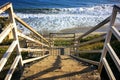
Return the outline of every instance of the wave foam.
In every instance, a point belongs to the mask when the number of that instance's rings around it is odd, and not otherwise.
[[[58,12],[56,13],[54,12],[57,12],[53,10],[56,10],[56,9],[53,8],[51,12],[49,10],[44,13],[40,13],[37,9],[37,13],[35,12],[31,12],[33,13],[26,11],[29,13],[23,12],[22,13],[18,12],[16,13],[19,17],[24,19],[28,24],[37,30],[42,32],[43,31],[56,31],[56,32],[63,29],[77,27],[90,27],[94,26],[103,20],[107,17],[111,15],[112,9],[112,5],[110,4],[111,5],[106,4],[108,5],[100,5],[91,7],[87,7],[73,8],[61,8],[57,9]]]

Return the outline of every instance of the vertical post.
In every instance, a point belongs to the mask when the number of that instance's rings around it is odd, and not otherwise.
[[[53,49],[54,45],[53,35],[51,34],[52,46],[52,55],[54,55],[54,49],[55,51],[54,47]]]
[[[74,32],[74,36],[73,45],[72,43],[73,47],[71,47],[70,52],[70,56],[71,54],[72,56],[75,52],[75,49],[74,49],[75,47],[74,48],[75,44],[75,36],[76,38],[75,34]],[[72,51],[72,54],[71,53],[71,49]],[[74,51],[74,53],[73,52]]]
[[[42,51],[42,56],[44,56],[45,51]],[[44,49],[44,46],[42,44],[41,48]],[[43,42],[43,39],[41,37],[41,42]],[[43,34],[42,35],[43,37]]]
[[[54,52],[53,45],[54,47],[53,43],[54,45],[53,41],[53,37],[51,33],[49,34],[50,40],[50,44],[51,54],[52,56]]]
[[[76,52],[78,51],[78,46],[77,46],[79,42],[77,39],[74,44],[75,47],[74,50],[75,55],[77,53],[77,55],[75,56],[79,56],[80,55]]]
[[[106,48],[108,42],[109,44],[111,39],[112,33],[110,29],[111,29],[111,28],[114,24],[117,13],[117,12],[113,6],[112,16],[111,17],[110,23],[106,37],[105,41],[104,46],[101,57],[98,69],[99,73],[101,74],[102,69],[103,67],[103,63],[102,62],[103,58],[105,58],[107,53],[107,49]]]
[[[19,41],[17,33],[17,28],[15,20],[14,15],[12,4],[9,5],[12,6],[8,9],[9,13],[9,17],[12,24],[13,22],[13,26],[14,28],[12,30],[14,38],[15,41],[16,39],[17,43],[16,47],[17,53],[17,55],[20,56],[20,62],[19,60],[21,70],[23,66],[23,65],[21,53],[20,48]]]

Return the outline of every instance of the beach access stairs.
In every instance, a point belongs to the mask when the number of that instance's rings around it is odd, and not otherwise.
[[[14,13],[12,3],[6,3],[0,7],[0,14],[4,13],[2,12],[6,12],[7,15],[8,13],[8,18],[10,21],[9,25],[0,33],[0,42],[1,44],[6,37],[11,31],[13,34],[13,40],[11,44],[0,60],[0,71],[1,73],[4,69],[5,64],[8,62],[8,59],[11,55],[14,50],[16,50],[16,56],[9,70],[4,79],[7,80],[11,80],[12,77],[14,72],[19,65],[19,70],[23,70],[24,65],[28,63],[36,61],[36,62],[43,58],[47,58],[47,57],[52,55],[56,56],[61,55],[65,55],[61,52],[66,49],[67,56],[69,56],[79,61],[83,61],[84,63],[88,63],[94,65],[98,67],[97,69],[100,75],[102,75],[101,74],[103,67],[104,67],[110,80],[115,80],[120,79],[120,76],[118,79],[114,74],[112,69],[111,71],[111,66],[109,66],[109,64],[106,58],[106,55],[109,54],[112,59],[114,63],[117,68],[118,74],[120,74],[120,61],[119,57],[110,44],[112,35],[113,35],[118,39],[116,40],[120,41],[120,33],[116,26],[115,25],[115,21],[117,16],[120,12],[120,7],[116,6],[117,5],[113,6],[112,14],[104,20],[98,24],[94,27],[93,27],[89,30],[81,35],[77,37],[75,37],[75,33],[71,33],[74,36],[70,37],[73,39],[73,43],[71,46],[65,47],[59,46],[55,47],[54,45],[54,41],[52,40],[56,37],[52,36],[51,35],[55,34],[60,34],[58,33],[54,33],[50,34],[49,40],[47,39],[40,34],[25,22]],[[107,26],[108,31],[104,34],[102,34],[99,38],[84,42],[80,42],[81,39],[90,34],[104,25],[106,24],[109,23],[108,28]],[[90,50],[80,51],[79,48],[80,47],[84,45],[100,41],[102,40],[106,40],[104,42],[104,46],[102,50]],[[79,57],[80,54],[84,54],[82,53],[89,53],[94,55],[95,54],[100,53],[101,55],[100,61],[95,61]],[[38,38],[33,38],[30,36],[28,36],[19,31],[18,31],[17,27],[16,22],[19,23],[26,28],[32,32],[30,33],[32,33]],[[21,47],[20,44],[20,38],[25,38],[27,43],[32,43],[34,45],[38,45],[40,46],[35,48],[27,46],[26,48]],[[23,52],[27,52],[33,54],[35,53],[33,52],[40,52],[35,54],[38,56],[33,55],[28,59],[26,59],[24,60],[21,53]],[[70,33],[62,33],[61,34],[61,35],[68,34]],[[73,67],[76,65],[72,66]],[[64,38],[66,38],[65,36]]]

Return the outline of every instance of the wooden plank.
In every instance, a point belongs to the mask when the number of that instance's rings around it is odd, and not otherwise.
[[[35,52],[39,51],[43,52],[44,51],[50,51],[47,49],[33,49],[25,48],[21,48],[22,53],[23,52],[27,52],[27,51],[31,52]]]
[[[28,59],[27,60],[23,60],[23,64],[24,64],[37,60],[44,58],[50,55],[48,54],[40,57],[39,57]]]
[[[60,35],[64,35],[67,34],[65,35],[69,34],[73,34],[74,35],[76,33],[50,33],[50,35],[55,35],[55,34]]]
[[[52,38],[75,38],[73,37],[69,37],[59,36],[55,36]]]
[[[91,64],[96,65],[98,66],[99,64],[99,62],[87,59],[78,57],[71,55],[70,56],[77,59]]]
[[[6,29],[0,34],[0,43],[2,43],[2,42],[5,38],[10,32],[13,28],[13,26],[14,25],[10,24],[6,27],[8,28],[4,28]]]
[[[12,29],[13,37],[14,35],[14,40],[18,41],[17,42],[16,49],[17,55],[21,55],[20,48],[19,41],[17,33],[17,28],[15,19],[14,14],[13,7],[12,4],[8,11],[9,15],[10,22],[13,23],[13,27],[15,28]],[[23,65],[22,60],[22,56],[19,63],[20,63],[19,67],[20,66],[22,70]]]
[[[105,41],[103,51],[101,56],[100,63],[98,69],[99,73],[101,74],[102,69],[103,67],[102,58],[104,58],[106,56],[107,52],[106,46],[108,42],[109,44],[111,39],[112,33],[110,29],[113,25],[114,26],[115,21],[117,13],[113,7],[112,15],[110,20],[110,24],[108,28],[108,30]]]
[[[17,32],[19,36],[31,41],[36,43],[40,45],[42,45],[48,47],[50,46],[48,45],[47,45],[37,40],[35,40],[19,32]]]
[[[106,36],[104,35],[105,36],[101,36],[92,40],[78,44],[78,45],[75,46],[77,47],[84,46],[84,45],[97,42],[105,39]]]
[[[70,41],[74,41],[74,39],[72,38],[62,38],[58,39],[60,38],[56,39],[57,38],[52,38],[52,40],[50,40],[51,42],[57,40],[63,40]]]
[[[116,5],[113,6],[117,12],[120,12],[120,7],[119,7]]]
[[[12,43],[6,52],[3,56],[1,60],[0,61],[0,73],[2,69],[6,63],[12,52],[16,46],[17,45],[17,41],[13,41]]]
[[[46,39],[36,31],[30,26],[17,16],[14,14],[15,19],[27,28],[38,36],[48,43],[49,43],[47,39]]]
[[[110,21],[111,16],[108,17],[104,20],[98,24],[94,27],[92,28],[88,31],[82,35],[77,38],[76,40],[79,40],[85,36],[93,32],[101,27]]]
[[[6,78],[5,76],[5,80],[11,80],[11,78],[13,74],[13,73],[15,70],[19,62],[21,56],[17,56],[14,61],[9,71],[8,72]]]
[[[108,75],[110,79],[111,80],[116,80],[112,71],[106,59],[104,57],[102,61],[103,62],[103,66],[104,65]]]
[[[76,53],[82,54],[85,53],[102,53],[102,50],[85,50],[83,51],[77,51]]]
[[[120,32],[113,26],[112,25],[111,30],[112,32],[116,38],[120,41]]]
[[[9,3],[3,4],[5,5],[0,6],[0,15],[2,13],[11,7],[11,3],[7,2]]]
[[[108,43],[106,47],[108,51],[110,54],[110,55],[112,58],[117,67],[120,73],[120,60],[113,49],[112,48],[110,44]]]

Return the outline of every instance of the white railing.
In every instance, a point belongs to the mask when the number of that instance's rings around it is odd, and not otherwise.
[[[98,70],[101,74],[101,71],[103,67],[104,66],[108,75],[111,80],[116,80],[115,76],[114,76],[113,72],[110,67],[106,58],[106,55],[108,51],[110,55],[115,64],[118,69],[119,73],[120,71],[120,60],[116,53],[113,49],[111,45],[110,44],[112,33],[120,42],[120,34],[118,30],[114,25],[115,20],[116,18],[117,12],[120,12],[120,8],[116,6],[114,6],[112,15],[110,16],[100,23],[85,33],[77,38],[74,47],[73,45],[74,51],[74,52],[75,53],[70,55],[73,57],[89,63],[98,66]],[[17,51],[16,57],[13,62],[12,65],[5,78],[5,80],[10,80],[12,76],[14,71],[15,71],[17,65],[20,63],[20,67],[23,67],[24,64],[35,60],[39,60],[40,59],[48,56],[49,54],[33,58],[27,59],[28,60],[23,60],[22,57],[21,52],[25,52],[28,51],[32,52],[39,51],[44,52],[49,51],[50,45],[49,41],[46,39],[41,35],[33,29],[30,26],[17,16],[15,14],[13,11],[12,4],[10,3],[8,3],[0,7],[0,14],[6,11],[8,11],[9,18],[10,20],[10,24],[5,28],[3,32],[1,32],[0,37],[0,43],[2,43],[5,38],[10,32],[11,30],[13,33],[14,39],[12,43],[9,47],[7,51],[5,52],[3,56],[0,60],[0,73],[3,69],[3,68],[8,60],[8,59],[12,53],[15,48]],[[107,23],[110,22],[110,24],[108,28],[109,29],[107,33],[106,34],[102,34],[99,38],[95,39],[85,42],[82,43],[82,42],[79,43],[80,40],[91,33],[98,29]],[[103,50],[94,50],[88,51],[86,50],[82,51],[78,51],[78,48],[87,44],[93,43],[99,41],[104,40],[105,38],[105,42],[104,45]],[[35,44],[42,45],[43,47],[39,49],[24,48],[20,47],[19,42],[19,38],[17,37],[20,37],[25,38],[25,39],[35,43]],[[38,39],[37,40],[30,37],[22,33],[18,32],[16,25],[16,21],[20,23],[22,25],[28,29],[36,35]],[[78,57],[80,56],[75,56],[74,54],[83,54],[84,53],[92,53],[94,54],[99,53],[103,54],[101,56],[100,62],[95,61],[83,58]],[[41,39],[42,39],[42,41],[38,40]],[[43,41],[45,42],[42,42]]]
[[[79,54],[88,53],[93,53],[94,56],[94,53],[102,53],[102,50],[84,50],[82,51],[78,50],[78,48],[83,46],[86,45],[100,41],[105,39],[106,35],[106,33],[101,34],[100,36],[94,39],[84,42],[80,42],[80,40],[94,32],[96,30],[100,28],[104,25],[108,23],[110,20],[111,16],[108,17],[104,20],[98,24],[94,27],[90,29],[90,30],[85,33],[82,34],[82,35],[75,39],[75,43],[73,49],[74,47],[74,51],[72,51],[73,53],[71,56],[75,58],[76,56],[77,60],[79,56],[79,59],[86,62],[91,64],[96,65],[98,66],[99,64],[98,65],[99,62],[87,59],[83,58],[80,57]]]
[[[109,29],[107,33],[104,45],[104,48],[103,49],[101,58],[98,70],[99,70],[100,74],[102,70],[103,65],[104,66],[110,79],[111,80],[116,80],[115,76],[114,76],[113,72],[110,67],[107,60],[106,59],[106,55],[108,51],[110,55],[115,64],[119,71],[120,73],[120,60],[115,52],[110,44],[112,35],[114,35],[118,40],[119,42],[120,40],[120,33],[116,27],[117,26],[113,26],[115,25],[115,21],[117,14],[117,12],[120,12],[120,8],[116,6],[113,7],[112,15],[110,21]]]
[[[15,52],[17,52],[16,57],[14,60],[14,62],[12,64],[10,69],[7,74],[5,78],[5,80],[10,80],[19,62],[20,64],[21,69],[25,63],[31,62],[35,60],[39,60],[40,59],[48,56],[49,54],[44,55],[46,54],[42,55],[44,56],[39,56],[37,57],[24,60],[22,58],[21,52],[27,52],[25,51],[35,52],[40,51],[46,53],[44,52],[49,51],[50,45],[48,40],[46,39],[41,35],[33,29],[30,26],[17,16],[15,14],[13,11],[12,4],[10,3],[6,3],[6,4],[0,7],[0,14],[6,11],[8,11],[9,18],[8,16],[9,20],[10,18],[10,24],[4,29],[5,30],[1,32],[0,37],[0,43],[2,43],[5,38],[12,30],[13,34],[14,37],[12,38],[14,39],[12,43],[9,47],[7,51],[5,52],[3,56],[0,60],[0,72],[2,71],[4,67],[8,60],[8,59],[11,55],[14,49],[18,50]],[[25,48],[21,48],[19,44],[19,40],[18,36],[19,36],[26,39],[27,40],[31,41],[41,46],[45,46],[47,48],[35,49]],[[17,30],[16,21],[20,23],[22,24],[20,25],[26,26],[24,27],[28,29],[32,32],[36,35],[37,35],[38,38],[43,39],[41,40],[45,42],[41,42],[40,40],[37,40],[25,35],[26,34],[21,33]]]
[[[98,70],[100,73],[101,75],[101,71],[103,67],[104,66],[107,73],[110,79],[111,80],[116,80],[115,76],[114,76],[113,72],[110,67],[106,58],[106,55],[108,51],[110,55],[115,64],[118,69],[119,73],[120,71],[120,60],[116,53],[115,52],[110,44],[111,40],[112,33],[118,40],[119,42],[120,40],[120,33],[118,29],[114,26],[117,13],[118,12],[120,12],[120,8],[116,6],[114,6],[113,9],[112,15],[110,16],[100,23],[85,33],[77,38],[75,44],[74,48],[75,48],[74,54],[70,55],[73,57],[86,62],[91,64],[96,65],[98,66]],[[110,22],[110,25],[108,27],[108,32],[104,34],[103,34],[99,37],[95,39],[85,42],[79,42],[81,39],[93,32],[101,27],[107,23]],[[94,43],[98,41],[104,40],[105,38],[104,46],[102,50],[95,50],[87,51],[89,50],[80,51],[79,52],[78,47],[85,46],[87,44]],[[93,53],[94,56],[94,53],[101,53],[101,57],[100,62],[95,61],[83,58],[81,58],[81,57],[77,55],[75,57],[75,54],[82,54],[85,53]]]

